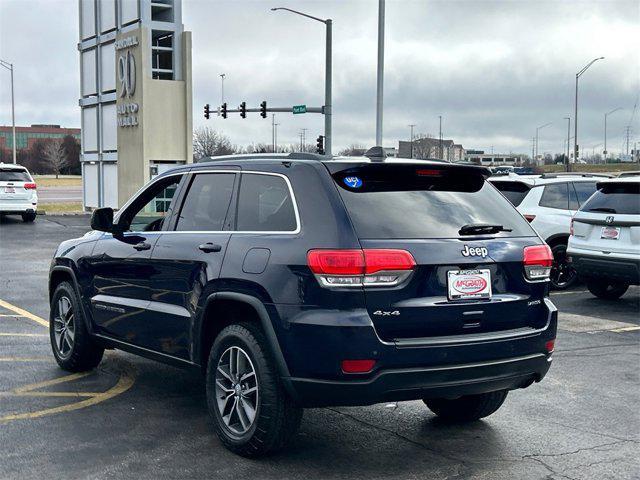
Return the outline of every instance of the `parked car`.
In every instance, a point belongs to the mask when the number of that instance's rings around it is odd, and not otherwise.
[[[567,261],[566,252],[567,244],[570,233],[570,223],[572,217],[578,209],[596,190],[595,186],[598,179],[609,178],[604,175],[582,174],[513,175],[491,178],[490,180],[526,218],[551,248],[554,259],[551,275],[551,286],[555,289],[567,289],[577,281],[577,275],[571,263]]]
[[[21,215],[24,222],[32,222],[36,219],[37,204],[38,200],[36,188],[36,184],[28,170],[21,165],[0,163],[0,214],[5,215]]]
[[[568,246],[568,254],[578,274],[585,282],[590,292],[595,296],[606,299],[617,299],[625,293],[630,285],[638,285],[640,281],[640,176],[628,177],[606,180],[597,183],[597,192],[581,207],[572,220],[572,232]]]
[[[59,245],[52,262],[49,285],[51,307],[50,336],[55,361],[66,371],[82,371],[99,365],[105,348],[116,348],[172,364],[200,368],[205,374],[208,405],[218,436],[226,447],[241,455],[256,456],[282,447],[298,428],[304,407],[338,406],[421,399],[437,415],[447,420],[470,421],[489,416],[503,404],[508,392],[541,381],[552,363],[558,312],[548,297],[548,280],[552,259],[550,249],[511,204],[485,181],[491,172],[482,167],[425,161],[359,157],[326,159],[310,154],[258,156],[232,156],[173,169],[151,180],[115,216],[111,208],[96,209],[91,220],[93,232]]]

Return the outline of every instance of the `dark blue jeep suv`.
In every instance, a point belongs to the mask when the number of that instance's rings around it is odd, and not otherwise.
[[[526,387],[542,379],[550,367],[557,324],[557,311],[547,297],[551,256],[549,249],[512,205],[487,180],[489,170],[471,165],[368,157],[328,159],[309,154],[224,157],[171,170],[153,179],[116,213],[106,207],[93,212],[91,233],[60,244],[50,269],[51,339],[55,359],[64,370],[77,371],[97,367],[105,349],[116,348],[171,364],[198,367],[205,373],[208,404],[218,436],[228,449],[245,456],[259,455],[282,447],[300,425],[303,408],[422,399],[433,412],[447,420],[469,421],[488,416],[499,408],[510,390]]]

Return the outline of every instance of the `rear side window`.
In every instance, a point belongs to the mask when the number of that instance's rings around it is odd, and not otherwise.
[[[183,231],[222,231],[231,201],[234,184],[235,174],[229,173],[209,173],[205,174],[197,174],[192,181],[188,191],[177,222],[176,230]]]
[[[479,174],[471,174],[468,168],[458,171],[454,168],[442,170],[418,167],[414,165],[386,165],[382,164],[355,168],[337,172],[333,176],[358,236],[362,238],[382,239],[445,238],[463,238],[458,232],[464,225],[477,224],[502,225],[511,232],[498,232],[494,236],[531,236],[536,235],[527,222],[503,196]]]
[[[613,183],[603,184],[601,188],[582,206],[581,211],[588,212],[597,212],[619,214],[640,215],[640,183],[620,183]]]
[[[22,182],[31,182],[31,179],[27,171],[23,170],[11,169],[0,169],[0,181],[5,181],[9,182],[13,181]]]
[[[496,181],[492,184],[515,206],[519,206],[528,193],[530,189],[530,187],[524,183],[520,182],[506,181]]]
[[[585,203],[589,198],[596,190],[596,182],[574,182],[573,186],[575,190],[575,194],[577,197],[577,205],[575,205],[573,194],[571,197],[572,201],[570,207],[573,210],[577,210],[579,206]]]
[[[544,191],[539,204],[539,206],[557,209],[569,209],[568,192],[568,183],[557,183],[544,186]]]
[[[262,232],[291,232],[297,230],[297,224],[294,206],[289,187],[285,180],[279,176],[272,175],[243,173],[241,180],[237,213],[237,231]]]

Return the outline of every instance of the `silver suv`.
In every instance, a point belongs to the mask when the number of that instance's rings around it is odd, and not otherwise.
[[[587,285],[590,292],[599,298],[616,299],[623,295],[631,284],[638,285],[640,281],[640,176],[604,180],[597,183],[597,190],[580,209],[573,218],[567,252],[575,269]]]

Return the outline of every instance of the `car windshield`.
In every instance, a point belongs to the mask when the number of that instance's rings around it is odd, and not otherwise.
[[[523,200],[526,196],[530,189],[530,187],[524,183],[520,182],[508,181],[492,181],[493,185],[515,206],[520,205]]]
[[[534,232],[526,221],[505,198],[498,193],[480,174],[472,173],[469,169],[457,171],[452,169],[425,168],[413,165],[397,166],[372,165],[336,172],[333,176],[359,238],[411,239],[416,238],[461,238],[461,227],[481,224],[504,227],[505,229],[489,233],[496,236],[534,236]]]
[[[619,183],[607,183],[599,185],[601,187],[582,207],[580,211],[598,213],[608,213],[638,215],[640,214],[640,182],[628,183],[621,182]]]
[[[11,181],[26,182],[30,182],[31,180],[26,170],[10,169],[0,169],[0,181],[11,182]]]

